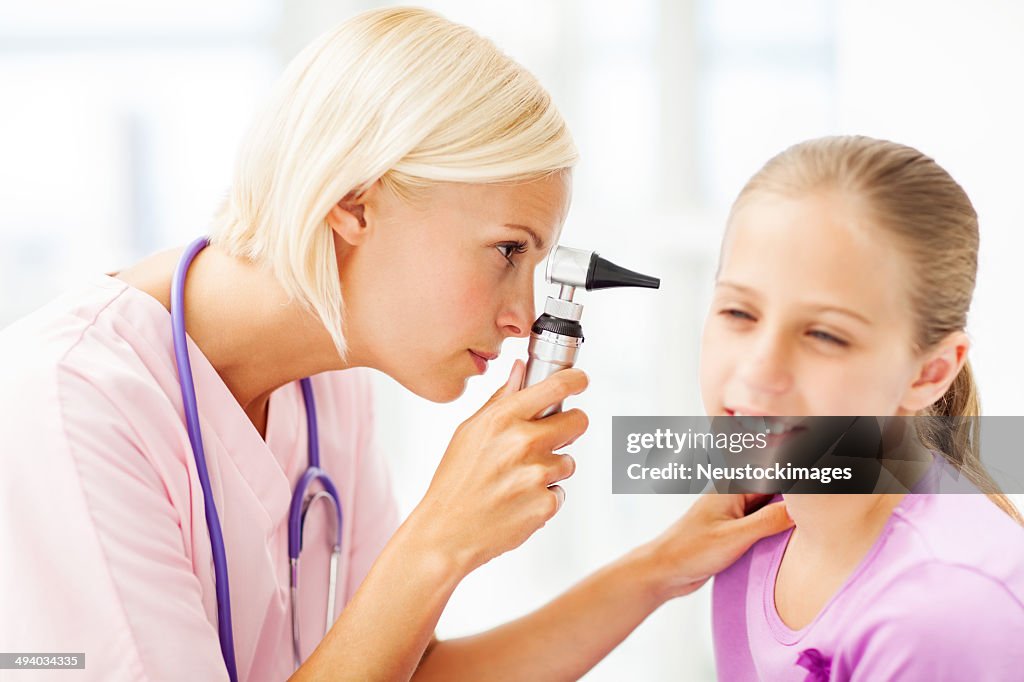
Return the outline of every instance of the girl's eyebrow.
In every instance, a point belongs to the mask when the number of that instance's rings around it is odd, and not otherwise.
[[[833,312],[845,315],[853,318],[863,323],[864,325],[869,326],[872,324],[870,320],[858,313],[849,309],[826,304],[821,304],[809,307],[816,312]]]
[[[833,312],[845,315],[853,318],[870,327],[872,322],[867,318],[861,314],[849,309],[830,304],[816,304],[810,303],[805,306],[814,312]],[[729,281],[720,280],[716,282],[716,286],[728,287],[749,295],[753,297],[758,297],[758,292],[754,289],[750,287]]]
[[[752,296],[758,296],[758,292],[750,287],[723,280],[717,280],[715,284],[718,286],[733,288],[743,293],[746,293]]]

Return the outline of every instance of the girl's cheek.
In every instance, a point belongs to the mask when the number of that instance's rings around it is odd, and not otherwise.
[[[705,407],[709,411],[715,410],[720,402],[726,385],[729,380],[729,369],[734,352],[729,346],[729,339],[709,327],[707,327],[702,342],[702,349],[700,358],[699,375],[701,394]]]
[[[877,375],[872,373],[870,369],[856,364],[830,363],[810,363],[796,380],[807,399],[807,404],[816,414],[829,415],[874,415],[878,404],[878,390]]]

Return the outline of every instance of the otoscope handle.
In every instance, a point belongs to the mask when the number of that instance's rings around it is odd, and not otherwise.
[[[563,335],[545,331],[533,331],[531,335],[528,352],[529,356],[523,382],[523,388],[536,384],[557,372],[574,366],[583,338]],[[561,411],[563,403],[559,402],[548,407],[537,414],[534,418],[542,418]]]

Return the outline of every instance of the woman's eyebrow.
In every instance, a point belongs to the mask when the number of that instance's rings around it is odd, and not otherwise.
[[[529,234],[533,241],[536,249],[543,250],[544,246],[544,241],[540,237],[536,231],[529,227],[521,224],[506,223],[505,226],[510,228],[523,230]]]

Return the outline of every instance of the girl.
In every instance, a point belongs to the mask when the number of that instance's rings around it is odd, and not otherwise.
[[[912,147],[863,137],[836,137],[802,142],[772,159],[747,183],[732,208],[721,252],[713,301],[702,342],[701,387],[706,410],[713,415],[896,415],[973,416],[980,410],[967,356],[969,340],[964,330],[976,274],[978,229],[976,213],[962,188],[935,162]],[[757,542],[737,563],[716,577],[713,596],[715,649],[719,676],[725,680],[1019,680],[1024,672],[1024,532],[1017,512],[986,475],[966,433],[957,432],[936,445],[946,462],[991,495],[785,495],[795,528]]]

